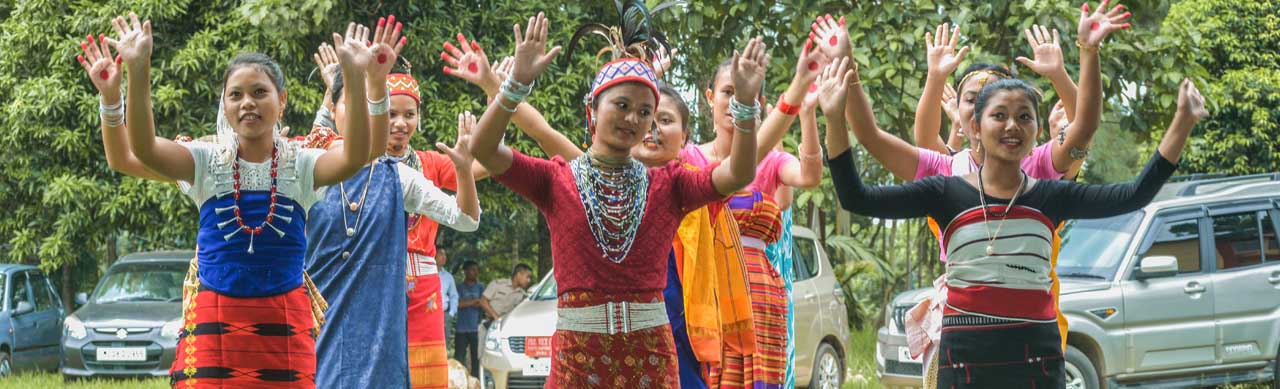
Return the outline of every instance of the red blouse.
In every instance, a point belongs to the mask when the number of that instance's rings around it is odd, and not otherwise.
[[[415,151],[419,158],[424,176],[438,187],[446,190],[457,191],[457,186],[456,172],[452,161],[448,156],[438,152]],[[436,253],[436,240],[439,227],[439,223],[427,217],[413,215],[409,217],[410,223],[408,227],[408,252],[434,257]]]
[[[549,227],[553,260],[559,296],[576,291],[616,293],[645,293],[660,292],[665,287],[668,255],[671,251],[671,242],[685,214],[723,197],[712,184],[711,170],[691,170],[674,161],[662,167],[647,169],[650,181],[646,209],[631,250],[621,263],[614,263],[602,254],[590,230],[569,163],[560,157],[546,160],[528,156],[513,150],[513,162],[509,170],[494,178],[533,203],[543,215]]]

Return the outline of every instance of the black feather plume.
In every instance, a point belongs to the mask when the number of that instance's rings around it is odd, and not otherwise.
[[[669,44],[665,36],[653,26],[653,15],[677,5],[685,5],[683,0],[670,1],[659,5],[650,11],[643,0],[614,0],[614,4],[618,12],[619,22],[616,27],[610,27],[600,23],[589,23],[579,28],[572,37],[565,57],[571,58],[577,47],[579,40],[592,33],[603,36],[608,42],[610,47],[606,50],[614,51],[614,57],[629,56],[641,58],[646,60],[660,47],[669,49]]]

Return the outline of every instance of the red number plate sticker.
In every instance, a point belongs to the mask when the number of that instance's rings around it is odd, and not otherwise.
[[[526,337],[525,342],[525,353],[527,357],[537,358],[550,357],[552,353],[551,337]]]

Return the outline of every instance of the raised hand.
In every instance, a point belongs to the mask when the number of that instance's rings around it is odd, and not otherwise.
[[[327,89],[331,89],[339,67],[337,55],[333,47],[327,43],[323,43],[317,48],[317,52],[313,54],[313,60],[321,71],[321,77]]]
[[[398,54],[407,42],[407,37],[401,37],[402,23],[396,22],[394,14],[384,18],[379,18],[371,44],[368,49],[371,60],[368,66],[368,80],[385,80],[396,62]],[[365,28],[365,35],[367,38],[367,28]]]
[[[345,73],[349,74],[353,71],[363,72],[367,69],[372,56],[366,43],[368,36],[368,31],[367,27],[350,22],[345,35],[333,34],[333,43],[339,62]]]
[[[766,52],[766,47],[760,36],[750,40],[740,54],[735,50],[731,74],[735,92],[735,97],[739,103],[747,105],[754,105],[764,82],[768,59]]]
[[[525,85],[530,85],[550,64],[561,50],[561,46],[556,46],[548,52],[546,48],[549,22],[541,11],[538,15],[529,18],[525,33],[521,34],[519,24],[513,25],[515,36],[516,48],[515,61],[511,76],[518,82]]]
[[[441,58],[449,65],[443,68],[444,74],[459,78],[470,83],[481,87],[486,93],[491,95],[497,93],[501,83],[506,77],[497,77],[492,73],[492,68],[485,53],[480,45],[474,41],[468,41],[463,34],[459,33],[455,36],[461,49],[448,42],[443,43],[444,51],[441,52]]]
[[[937,75],[948,75],[955,72],[969,50],[969,46],[965,46],[957,52],[956,47],[960,41],[959,26],[951,27],[948,22],[938,26],[933,34],[926,32],[925,40],[927,47],[927,60],[929,71]]]
[[[678,51],[678,49],[674,48],[668,53],[665,46],[660,46],[653,59],[651,65],[655,73],[655,78],[662,79],[666,72],[672,68],[672,59]]]
[[[1132,14],[1124,11],[1124,5],[1117,5],[1109,11],[1106,10],[1110,0],[1103,0],[1097,9],[1091,13],[1087,2],[1082,6],[1080,21],[1078,27],[1078,37],[1080,45],[1090,48],[1097,48],[1105,39],[1111,33],[1118,30],[1130,28],[1130,23],[1124,23]]]
[[[840,57],[846,57],[851,55],[852,48],[849,35],[845,25],[845,19],[842,15],[838,20],[828,14],[823,16],[819,16],[811,25],[810,39],[817,43],[818,48],[829,58],[833,60]]]
[[[953,123],[961,123],[958,107],[958,96],[956,91],[950,84],[946,84],[942,95],[941,106],[944,112]]]
[[[477,119],[469,110],[458,114],[458,132],[457,139],[453,147],[448,147],[444,142],[437,142],[436,147],[447,155],[457,167],[470,167],[474,158],[469,148],[472,133],[477,124]]]
[[[87,73],[91,81],[102,97],[108,101],[119,101],[121,91],[122,73],[120,66],[123,57],[117,55],[113,59],[109,46],[106,41],[105,35],[100,35],[97,40],[91,35],[87,35],[86,40],[81,42],[83,55],[77,56],[77,61]]]
[[[818,79],[818,88],[817,92],[819,103],[825,115],[829,118],[834,117],[843,119],[848,89],[853,72],[849,69],[850,58],[846,57],[827,65]]]
[[[509,77],[514,66],[514,58],[509,56],[504,58],[499,62],[495,62],[492,67],[495,78],[500,80],[504,80]]]
[[[809,86],[801,105],[801,113],[810,113],[815,112],[818,106],[819,94],[817,93],[818,89],[818,83],[821,82],[821,75],[819,79]],[[771,110],[767,112],[772,112]]]
[[[822,68],[832,61],[829,57],[820,50],[813,50],[814,42],[810,37],[806,42],[796,66],[795,72],[792,82],[796,85],[804,86],[806,87],[814,82],[822,72]]]
[[[1185,114],[1189,114],[1198,121],[1210,115],[1206,108],[1204,99],[1194,84],[1190,79],[1184,79],[1181,85],[1177,102],[1178,111]]]
[[[128,21],[121,15],[112,20],[112,25],[117,34],[118,39],[106,38],[107,43],[114,48],[121,57],[123,62],[127,62],[131,66],[149,64],[153,46],[151,25],[149,20],[141,22],[135,13],[130,12]]]
[[[1034,60],[1023,57],[1017,57],[1016,61],[1026,66],[1038,74],[1045,76],[1055,72],[1065,72],[1062,51],[1060,45],[1059,34],[1056,28],[1051,31],[1042,25],[1033,25],[1030,29],[1024,30],[1025,36],[1033,51]]]

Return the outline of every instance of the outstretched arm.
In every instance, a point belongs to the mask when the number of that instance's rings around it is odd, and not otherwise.
[[[121,57],[113,57],[104,35],[100,35],[96,41],[92,35],[88,35],[81,45],[84,54],[76,58],[99,93],[101,117],[101,129],[104,150],[108,164],[111,169],[131,176],[158,181],[172,181],[148,169],[133,154],[128,143],[123,111],[123,98],[121,93],[122,69],[120,65]]]
[[[1066,70],[1060,45],[1059,32],[1055,29],[1051,31],[1042,25],[1033,25],[1031,29],[1024,30],[1024,34],[1034,53],[1034,60],[1019,56],[1016,61],[1031,69],[1038,74],[1050,80],[1068,114],[1068,120],[1074,120],[1075,109],[1077,96],[1077,87]]]
[[[940,136],[941,118],[942,108],[940,104],[948,76],[955,72],[969,50],[968,46],[955,50],[960,40],[958,25],[953,28],[947,23],[938,26],[933,34],[926,33],[928,71],[924,88],[917,106],[913,130],[916,146],[949,155],[947,145]]]
[[[401,37],[402,24],[395,21],[395,16],[391,15],[387,18],[379,18],[369,50],[371,57],[367,70],[365,81],[368,101],[376,102],[385,101],[389,98],[387,87],[387,77],[396,61],[398,54],[407,41],[407,37]],[[369,151],[367,161],[372,161],[386,154],[386,143],[389,136],[390,122],[389,115],[385,112],[371,112]]]
[[[519,24],[512,26],[517,43],[515,61],[511,76],[508,78],[511,88],[490,103],[479,121],[470,148],[475,157],[490,173],[500,175],[506,172],[511,166],[513,159],[512,151],[506,146],[500,143],[513,114],[533,87],[533,83],[562,49],[558,46],[547,52],[546,46],[548,22],[544,14],[540,13],[536,16],[530,18],[522,36]]]
[[[314,187],[320,187],[336,184],[358,172],[368,161],[370,146],[370,130],[371,122],[369,104],[360,103],[367,101],[366,88],[366,75],[367,69],[375,54],[370,48],[364,44],[368,36],[368,27],[350,22],[345,36],[333,33],[334,46],[337,52],[344,82],[343,90],[345,101],[349,102],[346,107],[346,114],[343,122],[345,135],[343,145],[325,152],[316,159],[314,177]],[[386,55],[384,50],[376,55]],[[385,111],[378,116],[386,116]],[[382,48],[386,50],[392,50],[388,47]]]
[[[1104,0],[1096,11],[1089,13],[1087,2],[1082,8],[1078,31],[1078,44],[1080,48],[1080,83],[1078,100],[1076,102],[1075,115],[1066,131],[1066,139],[1062,142],[1054,144],[1053,155],[1054,170],[1061,172],[1066,171],[1074,161],[1071,151],[1075,149],[1085,150],[1100,126],[1101,113],[1103,101],[1100,69],[1099,46],[1111,32],[1129,28],[1129,24],[1123,22],[1131,15],[1127,12],[1123,12],[1123,5],[1118,5],[1109,11],[1105,10],[1108,1]]]
[[[821,70],[830,61],[822,50],[815,50],[812,38],[806,40],[797,63],[792,81],[785,93],[779,98],[778,109],[765,117],[757,135],[756,154],[757,163],[763,160],[777,143],[781,141],[787,131],[795,121],[797,112],[785,107],[800,108],[807,92]],[[779,170],[779,179],[785,185],[802,188],[816,187],[820,182],[822,174],[821,158],[803,158],[797,163],[789,163]],[[817,155],[820,151],[815,132],[806,137],[803,131],[799,153],[802,157]]]
[[[820,42],[837,43],[820,46],[834,58],[848,57],[853,72],[849,86],[844,113],[845,119],[860,143],[878,160],[896,176],[905,180],[911,180],[915,178],[919,160],[919,152],[914,146],[878,128],[869,99],[862,90],[857,64],[850,54],[852,50],[847,31],[842,27],[827,20],[823,23],[814,23],[813,28]],[[847,132],[829,130],[827,134],[827,155],[833,157],[851,148]]]
[[[116,49],[129,74],[129,92],[125,112],[129,143],[134,154],[144,167],[170,180],[192,181],[194,176],[194,158],[186,148],[173,141],[156,137],[151,100],[150,73],[150,60],[152,49],[152,37],[150,21],[140,22],[137,15],[131,12],[127,22],[124,17],[117,17],[111,22],[119,40],[107,38],[108,44]]]
[[[453,68],[445,67],[443,73],[456,77],[480,87],[486,95],[489,101],[493,101],[500,92],[502,83],[509,76],[514,65],[514,58],[508,56],[498,63],[490,64],[482,46],[459,33],[456,37],[461,49],[446,42],[441,56]],[[561,157],[571,161],[584,153],[571,140],[551,127],[539,111],[527,102],[521,102],[511,116],[511,123],[535,140],[548,155]]]
[[[734,138],[728,163],[720,164],[711,172],[712,184],[721,195],[729,195],[748,185],[754,178],[757,164],[755,131],[759,123],[760,107],[757,97],[764,80],[768,58],[765,45],[759,36],[749,41],[741,53],[735,51],[731,71],[732,80],[734,85],[735,95],[730,107],[735,119],[735,128],[741,133]]]
[[[455,145],[451,148],[441,142],[436,142],[436,147],[447,155],[452,161],[455,168],[455,174],[457,183],[456,204],[465,214],[478,221],[481,212],[476,190],[475,179],[471,171],[474,159],[469,149],[473,129],[476,125],[476,117],[468,111],[458,115],[458,133]]]

